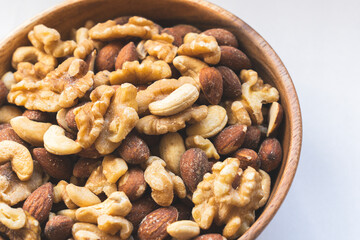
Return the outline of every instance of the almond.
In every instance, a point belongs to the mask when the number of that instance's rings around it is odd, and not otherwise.
[[[253,150],[257,149],[258,146],[260,141],[261,136],[261,132],[259,128],[256,126],[249,126],[246,133],[244,141],[242,147],[247,148],[253,149]]]
[[[144,162],[148,159],[150,155],[150,151],[148,146],[147,145],[144,140],[134,134],[131,133],[125,138],[120,146],[117,151],[120,157],[124,159],[127,163],[134,164],[140,164]]]
[[[248,69],[251,67],[251,63],[249,59],[246,55],[246,54],[239,50],[239,49],[229,46],[220,46],[221,50],[221,58],[219,63],[217,64],[228,67],[234,71],[234,72],[238,73],[243,69]]]
[[[81,157],[86,158],[96,159],[101,157],[102,156],[96,149],[94,145],[93,143],[93,145],[86,149],[84,149],[80,152],[77,154]]]
[[[142,169],[138,168],[135,167],[128,170],[120,179],[118,186],[118,191],[123,191],[131,201],[133,201],[141,197],[144,193],[146,189],[146,183],[144,177],[144,173]]]
[[[130,62],[139,60],[138,53],[137,53],[135,44],[132,42],[130,42],[122,48],[118,54],[116,58],[115,66],[115,70],[119,69],[123,69],[122,68],[123,63],[128,61]]]
[[[192,208],[191,206],[184,203],[180,201],[177,202],[172,205],[177,209],[179,213],[178,220],[186,220],[191,219],[191,214]],[[184,201],[186,199],[185,197]]]
[[[100,159],[81,158],[75,163],[75,164],[72,172],[73,176],[80,178],[86,178],[90,177],[91,173],[101,164],[101,159]]]
[[[36,110],[25,110],[22,116],[24,116],[30,119],[31,120],[39,122],[49,122],[51,121],[49,113],[43,112]]]
[[[238,48],[238,43],[237,39],[234,34],[224,29],[220,28],[216,28],[212,29],[209,29],[203,32],[205,34],[209,36],[213,36],[217,41],[219,46],[230,46],[236,48]]]
[[[224,129],[218,134],[214,140],[214,145],[219,154],[226,155],[236,150],[243,144],[245,137],[247,129],[246,125],[235,124],[237,125],[232,125]]]
[[[275,138],[268,138],[263,141],[263,142],[260,147],[258,155],[259,155],[261,162],[261,167],[264,171],[269,172],[277,168],[281,162],[282,158],[282,148],[280,142]]]
[[[195,238],[194,240],[226,240],[226,238],[219,234],[204,234],[206,235],[202,235]]]
[[[257,170],[260,168],[261,161],[260,160],[257,153],[253,150],[251,149],[243,148],[241,149],[240,149],[233,154],[233,157],[239,159],[240,161],[240,168],[242,168],[244,170],[249,166]]]
[[[11,124],[9,123],[2,123],[4,124],[0,124],[0,130],[6,129],[7,128],[11,128]],[[1,133],[0,135],[1,137]]]
[[[7,102],[7,96],[9,92],[9,91],[6,87],[6,86],[3,81],[0,80],[0,106],[1,106]]]
[[[78,128],[76,123],[74,111],[72,111],[76,108],[81,106],[85,104],[85,102],[80,104],[79,104],[71,108],[66,112],[65,119],[67,126],[72,130],[76,132],[78,131]]]
[[[0,142],[6,140],[8,140],[16,142],[25,146],[25,147],[29,147],[29,144],[21,139],[16,133],[10,125],[10,127],[0,130]]]
[[[71,237],[71,232],[74,222],[70,217],[64,216],[58,215],[60,216],[55,216],[49,220],[46,224],[44,231],[46,237],[50,240],[65,240]]]
[[[210,163],[209,165],[208,159],[205,152],[202,150],[198,148],[189,148],[182,156],[180,162],[180,169],[181,177],[188,188],[192,192],[196,191],[197,186],[202,180],[205,173],[209,172],[210,168]]]
[[[167,226],[174,222],[178,220],[178,212],[176,208],[171,206],[164,208],[160,208],[148,214],[142,221],[139,227],[138,232],[138,236],[140,240],[162,240],[169,236],[166,230]]]
[[[191,32],[196,33],[200,33],[200,30],[193,26],[184,24],[180,24],[170,28],[166,28],[161,31],[161,33],[166,33],[173,36],[174,38],[173,46],[174,45],[178,47],[183,44],[183,39],[186,34]]]
[[[199,74],[199,78],[201,89],[209,103],[213,105],[217,105],[220,101],[223,93],[223,81],[221,73],[215,68],[213,67],[208,67],[201,69]]]
[[[223,81],[223,97],[227,98],[228,99],[234,99],[240,97],[242,92],[241,89],[241,84],[240,80],[236,74],[229,68],[224,66],[217,67],[217,69],[220,73],[221,73]]]
[[[48,217],[51,209],[52,207],[54,196],[53,188],[52,184],[48,182],[48,183],[45,184],[36,189],[25,201],[23,207],[23,209],[30,213],[31,215],[41,223],[45,221]]]
[[[44,171],[52,177],[59,180],[65,179],[67,180],[71,177],[72,167],[73,169],[73,164],[70,158],[68,157],[60,156],[49,153],[45,148],[34,148],[32,151],[32,155],[35,160],[37,160],[42,167]]]
[[[155,209],[159,207],[155,202],[149,195],[148,197],[140,199],[136,201],[132,202],[132,208],[130,212],[126,217],[133,225],[135,230],[136,229],[137,229],[142,220],[151,212],[155,210]]]
[[[99,52],[96,58],[96,67],[97,71],[102,71],[106,70],[110,71],[114,71],[116,58],[119,52],[123,46],[123,44],[119,42],[111,42],[102,48]]]
[[[270,108],[269,113],[269,122],[268,126],[267,137],[271,136],[275,134],[277,130],[280,125],[283,118],[283,109],[281,105],[277,102],[273,102]]]

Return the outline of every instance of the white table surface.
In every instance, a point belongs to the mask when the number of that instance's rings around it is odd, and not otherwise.
[[[360,113],[358,103],[360,96],[360,1],[356,0],[296,0],[292,1],[282,0],[258,0],[246,1],[224,0],[212,0],[218,5],[232,12],[244,20],[264,37],[272,46],[284,62],[294,82],[300,100],[303,118],[303,144],[300,162],[295,179],[287,197],[275,217],[260,236],[260,240],[271,239],[360,239],[359,215],[360,211],[360,153],[356,152],[360,147]],[[61,0],[12,0],[4,2],[0,10],[0,39],[4,38],[7,34],[21,23],[47,8],[63,1]]]

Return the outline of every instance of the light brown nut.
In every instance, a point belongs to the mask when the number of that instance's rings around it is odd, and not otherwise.
[[[76,210],[76,216],[77,220],[82,222],[97,223],[97,218],[100,216],[105,214],[113,216],[119,216],[123,217],[127,215],[131,210],[132,206],[127,196],[122,192],[114,192],[104,201],[98,204],[91,206],[87,207],[83,207]]]
[[[208,113],[208,107],[204,105],[200,106],[192,107],[185,110],[173,116],[167,117],[160,117],[152,115],[149,115],[140,119],[137,124],[136,128],[140,133],[144,133],[148,135],[159,135],[164,134],[170,132],[175,132],[186,127],[186,123],[193,123],[201,121],[207,117]]]
[[[139,227],[138,232],[138,236],[140,240],[160,240],[165,239],[168,235],[166,228],[173,222],[177,221],[178,217],[178,212],[176,208],[172,207],[165,208],[160,208],[150,213],[144,218]]]
[[[164,99],[150,103],[149,105],[149,109],[152,114],[160,116],[170,116],[178,113],[192,106],[195,102],[199,96],[199,92],[196,87],[188,83],[181,86],[164,98]]]
[[[69,184],[66,181],[62,180],[58,182],[58,183],[54,188],[54,202],[57,203],[61,201],[62,200],[68,208],[73,209],[78,208],[78,207],[70,198],[66,190],[66,186]]]
[[[66,187],[66,191],[69,197],[73,203],[80,207],[85,207],[94,205],[100,203],[101,201],[97,196],[88,189],[85,187],[79,187],[73,184],[68,184]]]
[[[10,90],[12,85],[16,84],[16,81],[14,77],[14,73],[10,71],[8,72],[7,72],[2,76],[0,81],[3,82],[3,83],[7,89],[8,90]]]
[[[202,61],[198,59],[186,56],[178,56],[174,58],[173,63],[176,69],[180,72],[182,76],[188,76],[194,78],[197,83],[200,87],[199,79],[199,76],[200,70],[206,67],[208,67],[208,65]]]
[[[28,181],[21,181],[17,176],[12,169],[10,162],[0,165],[0,202],[4,202],[11,206],[12,206],[24,200],[37,188],[48,180],[48,176],[42,172],[42,168],[38,164],[34,164],[34,168],[33,173],[31,177]]]
[[[23,116],[19,116],[10,120],[10,123],[12,127],[19,137],[29,143],[33,146],[41,146],[44,144],[43,140],[45,132],[53,125],[50,123],[46,123],[33,121]]]
[[[109,234],[114,235],[118,232],[120,231],[120,239],[128,239],[132,233],[133,227],[131,223],[123,217],[106,215],[102,215],[98,217],[98,228],[103,231]]]
[[[123,44],[119,42],[111,42],[102,48],[99,52],[96,58],[96,67],[97,71],[103,71],[105,70],[110,71],[114,71],[115,69],[115,62],[120,50],[123,46]]]
[[[240,80],[236,74],[229,68],[224,66],[218,66],[220,67],[215,68],[221,73],[223,81],[223,97],[227,98],[228,99],[235,99],[241,96],[241,84]]]
[[[80,223],[75,223],[72,228],[72,236],[74,240],[120,240],[119,236],[113,236],[106,233],[100,230],[96,225],[87,223],[79,222]]]
[[[78,153],[78,156],[83,158],[87,158],[96,159],[102,157],[103,155],[98,152],[95,147],[95,145],[91,145],[93,146],[88,147],[90,148],[84,149]]]
[[[105,71],[101,71],[96,73],[94,77],[94,83],[93,88],[95,88],[102,85],[110,85],[110,80],[109,78],[110,72],[106,70]]]
[[[158,207],[159,207],[150,196],[146,196],[146,197],[140,199],[132,203],[132,208],[128,215],[126,217],[133,225],[134,229],[138,229],[138,227],[141,222],[146,216],[147,215]]]
[[[20,229],[24,227],[26,222],[26,216],[24,210],[20,208],[12,208],[6,204],[1,202],[0,203],[0,221],[1,225],[5,225],[7,228],[15,230]],[[0,231],[2,232],[3,228],[0,228],[1,229]]]
[[[73,176],[80,178],[89,178],[93,170],[95,170],[101,163],[100,159],[81,158],[75,163],[75,164],[72,172]]]
[[[186,151],[184,141],[180,134],[176,132],[172,133],[168,133],[163,136],[160,141],[159,147],[160,157],[164,160],[166,164],[166,168],[177,175],[180,176],[180,161],[182,154]]]
[[[118,185],[118,191],[122,191],[127,195],[131,202],[132,201],[139,199],[144,194],[147,185],[144,178],[144,172],[139,168],[135,167],[130,169],[120,178]]]
[[[232,33],[227,30],[220,28],[212,28],[214,29],[209,29],[203,32],[203,34],[214,37],[218,43],[219,46],[231,46],[235,48],[238,48],[238,42],[236,38]]]
[[[191,192],[194,192],[199,182],[201,182],[204,175],[206,173],[210,170],[210,165],[208,161],[208,159],[205,153],[205,152],[198,148],[192,148],[188,150],[182,155],[180,162],[180,168],[181,176],[185,184]]]
[[[208,139],[206,139],[199,135],[193,135],[195,136],[191,136],[187,137],[185,142],[187,149],[194,148],[198,148],[204,151],[205,152],[207,157],[209,158],[213,158],[219,161],[220,157],[217,151],[212,142]]]
[[[237,124],[243,124],[250,127],[252,122],[250,116],[244,105],[242,101],[225,101],[224,104],[227,112],[228,118],[228,122],[230,125]]]
[[[242,147],[246,148],[250,148],[251,149],[256,150],[259,144],[261,136],[261,132],[259,128],[256,126],[249,126],[246,133],[244,141]]]
[[[46,224],[44,231],[46,237],[50,240],[65,240],[71,237],[71,232],[74,222],[70,217],[64,216],[55,216],[49,220]]]
[[[151,40],[147,40],[144,44],[144,49],[150,56],[154,56],[158,59],[163,60],[168,63],[171,63],[175,57],[177,53],[178,48],[175,46],[170,42],[163,41],[159,40],[157,41]]]
[[[93,171],[90,176],[87,180],[85,186],[85,187],[89,189],[94,193],[98,195],[103,192],[108,196],[110,195],[117,190],[116,184],[112,183],[109,182],[104,175],[102,166],[100,165],[94,170]]]
[[[143,163],[148,159],[150,155],[150,151],[149,148],[144,140],[132,133],[128,134],[120,146],[117,152],[121,158],[123,158],[127,163],[132,164],[139,164]]]
[[[118,17],[113,20],[117,23],[115,24],[122,25],[128,23],[128,22],[131,17],[132,16],[120,16],[122,17]]]
[[[274,134],[280,125],[283,118],[283,109],[281,105],[277,102],[273,102],[270,108],[269,115],[269,122],[268,126],[267,137]]]
[[[73,168],[73,164],[71,160],[71,159],[60,156],[54,155],[50,153],[44,148],[35,148],[33,149],[32,150],[32,155],[35,160],[37,160],[43,169],[47,174],[52,177],[60,180],[63,179],[68,179],[71,177],[71,173]]]
[[[30,213],[31,215],[41,223],[43,223],[48,217],[53,204],[54,194],[53,187],[51,183],[46,183],[40,187],[35,190],[26,200],[23,205],[23,209]]]
[[[234,71],[236,73],[240,72],[240,70],[244,69],[248,69],[251,67],[251,63],[249,59],[246,55],[246,54],[239,50],[239,49],[229,46],[220,46],[221,52],[221,58],[219,64],[220,65],[228,67]]]
[[[174,37],[174,41],[173,44],[178,47],[183,44],[183,39],[186,34],[191,32],[196,33],[200,33],[200,30],[193,26],[184,24],[178,24],[180,25],[176,25],[170,28],[165,28],[160,32],[169,34]]]
[[[275,138],[266,138],[262,143],[260,147],[259,152],[258,154],[261,161],[261,167],[264,171],[269,172],[275,169],[280,165],[282,158],[282,148],[280,142]]]
[[[203,235],[202,235],[194,239],[195,240],[226,240],[226,238],[219,234],[205,234]]]
[[[124,175],[127,171],[128,167],[126,163],[123,159],[110,155],[106,156],[105,156],[102,162],[102,165],[103,173],[109,183],[116,183],[120,177]]]
[[[187,126],[186,132],[188,136],[199,135],[205,138],[213,137],[214,136],[220,132],[225,126],[227,122],[228,118],[226,112],[226,110],[222,107],[217,105],[213,105],[208,107],[208,113],[205,119],[202,120],[188,127]]]
[[[53,154],[58,155],[66,155],[75,154],[81,151],[83,149],[82,148],[79,143],[78,143],[71,139],[65,136],[65,130],[60,127],[56,125],[53,125],[45,132],[43,140],[44,140],[44,146],[47,151]]]
[[[10,105],[5,105],[0,107],[0,123],[10,123],[10,121],[11,119],[22,115],[22,112],[18,107]]]
[[[121,142],[131,131],[135,126],[139,118],[137,114],[137,106],[136,97],[137,91],[136,87],[126,82],[116,89],[115,94],[112,98],[110,105],[104,117],[105,121],[104,124],[103,129],[98,137],[95,142],[95,147],[98,152],[103,155],[112,153],[116,148],[120,146]]]
[[[169,78],[171,75],[171,70],[169,65],[165,61],[161,60],[156,60],[154,57],[148,56],[140,63],[137,61],[127,62],[123,63],[122,68],[117,70],[113,72],[109,75],[110,82],[112,85],[121,84],[126,82],[131,83],[137,85],[144,84],[165,78]]]
[[[233,154],[233,157],[238,158],[240,162],[240,166],[238,166],[244,170],[249,166],[257,170],[260,168],[261,163],[260,158],[259,158],[257,153],[253,150],[245,148],[241,148]]]
[[[243,81],[242,88],[242,92],[241,101],[244,106],[248,112],[251,118],[253,123],[257,125],[261,125],[263,121],[262,108],[262,104],[270,103],[275,102],[279,100],[279,93],[277,89],[268,84],[264,84],[261,78],[259,78],[257,72],[250,70],[242,70],[240,76],[241,80]]]
[[[73,113],[67,113],[73,110],[73,108],[67,109],[62,108],[62,109],[59,110],[56,115],[56,120],[59,126],[65,129],[67,132],[74,133],[77,131],[77,126],[75,132],[72,127],[71,129],[69,125],[68,127],[68,122],[73,124],[72,119],[75,123],[75,127],[76,125],[75,119],[73,119],[71,118],[74,117]]]
[[[85,103],[82,103],[68,109],[65,116],[66,126],[72,130],[73,131],[68,131],[71,132],[76,133],[78,130],[77,124],[76,123],[74,110],[78,107],[85,105]],[[67,130],[66,128],[63,129]]]
[[[35,110],[25,110],[22,116],[26,117],[31,120],[33,121],[42,122],[49,122],[51,121],[50,116],[48,113],[43,112]]]
[[[0,131],[4,129],[6,129],[11,128],[11,124],[9,123],[1,123],[0,126]]]
[[[67,217],[71,219],[75,222],[76,221],[76,217],[75,215],[76,209],[63,209],[56,213],[59,216],[63,216]]]
[[[215,64],[219,63],[222,54],[217,42],[214,37],[203,34],[192,33],[188,33],[184,38],[184,43],[179,47],[178,52],[179,55],[185,55],[193,57],[198,57],[203,59],[206,63],[215,65]]]
[[[134,43],[132,42],[130,42],[127,44],[121,49],[116,58],[115,66],[115,70],[122,69],[123,64],[126,62],[131,62],[139,60],[138,54]]]
[[[5,102],[6,104],[7,99],[7,95],[9,91],[3,81],[0,81],[0,106],[2,106]]]
[[[239,148],[243,143],[246,135],[247,127],[246,125],[241,125],[235,124],[237,125],[232,125],[224,129],[218,134],[214,140],[214,145],[216,148],[219,154],[226,155],[233,152]]]
[[[33,160],[30,153],[28,149],[19,143],[7,140],[3,140],[5,141],[0,142],[0,164],[2,164],[8,161],[11,161],[11,165],[13,170],[21,181],[26,181],[30,179],[32,175],[34,167],[33,166]]]
[[[10,126],[7,128],[3,128],[5,129],[0,130],[0,141],[8,140],[16,142],[25,146],[25,147],[29,147],[29,144],[21,139],[16,133],[13,129],[9,123]]]
[[[223,94],[223,81],[221,73],[215,68],[211,67],[207,67],[200,70],[199,76],[199,80],[202,92],[203,92],[205,97],[210,104],[214,105],[219,104]]]
[[[72,54],[76,47],[76,42],[71,40],[67,41],[62,41],[60,35],[58,31],[54,29],[46,27],[45,25],[40,24],[35,26],[33,30],[29,32],[28,37],[31,43],[37,48],[57,58],[67,56]]]
[[[169,235],[177,239],[182,239],[186,240],[187,239],[191,239],[199,235],[200,231],[200,228],[196,222],[188,220],[184,220],[180,221],[177,221],[171,224],[167,227],[167,231]]]

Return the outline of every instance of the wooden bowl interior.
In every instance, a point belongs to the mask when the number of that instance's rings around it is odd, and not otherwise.
[[[97,22],[115,18],[120,16],[135,15],[146,17],[153,20],[163,26],[171,26],[178,23],[189,23],[201,29],[220,27],[227,29],[236,35],[239,41],[240,47],[251,59],[255,69],[265,81],[275,85],[280,92],[281,103],[284,108],[285,116],[281,136],[283,151],[283,160],[282,165],[272,186],[272,194],[267,204],[255,223],[240,239],[254,239],[265,227],[275,214],[283,200],[290,186],[294,176],[299,157],[301,142],[301,121],[300,110],[295,90],[284,66],[268,44],[254,30],[241,20],[228,12],[214,5],[204,1],[188,0],[142,0],[138,1],[124,0],[72,0],[58,6],[30,20],[20,27],[10,36],[0,44],[0,75],[10,70],[11,56],[15,49],[20,46],[29,44],[27,33],[37,24],[41,23],[59,30],[65,40],[68,36],[70,29],[82,26],[86,20],[93,20]]]

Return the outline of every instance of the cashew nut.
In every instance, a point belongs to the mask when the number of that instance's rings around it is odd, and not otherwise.
[[[22,145],[13,141],[5,140],[1,142],[0,143],[0,164],[4,163],[8,161],[11,161],[12,168],[13,170],[21,181],[25,181],[29,180],[32,175],[33,171],[33,160],[30,153],[28,149]]]
[[[6,73],[2,76],[1,81],[3,81],[4,84],[8,90],[10,90],[12,85],[16,84],[16,80],[15,80],[13,72],[10,71]]]
[[[85,207],[97,204],[101,202],[99,198],[93,193],[88,189],[84,187],[79,187],[73,184],[68,184],[66,187],[66,191],[72,202],[81,207]]]
[[[199,98],[199,93],[196,87],[191,84],[184,84],[174,91],[164,99],[149,104],[149,109],[152,114],[162,116],[168,116],[173,115],[182,111],[193,105],[193,103]]]
[[[19,116],[10,120],[10,123],[12,127],[19,137],[34,146],[42,146],[43,144],[43,137],[45,133],[49,128],[52,124],[50,123],[39,122],[33,121],[23,116]]]
[[[25,224],[26,220],[26,216],[23,209],[21,208],[12,208],[6,204],[4,203],[0,203],[0,222],[10,229],[21,229]]]
[[[109,234],[114,235],[118,232],[120,231],[120,238],[123,239],[127,239],[129,238],[131,234],[133,229],[133,225],[126,219],[122,217],[116,216],[105,215],[101,215],[97,220],[99,229]]]
[[[57,125],[53,125],[45,132],[44,137],[44,147],[45,147],[47,151],[56,155],[66,155],[75,154],[81,151],[83,149],[82,148],[79,143],[78,143],[71,139],[65,136],[65,130]]]

